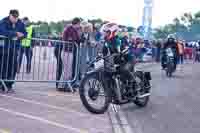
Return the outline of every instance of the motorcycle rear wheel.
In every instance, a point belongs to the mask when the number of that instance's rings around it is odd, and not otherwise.
[[[148,102],[149,102],[150,96],[147,96],[142,98],[136,97],[136,99],[132,102],[135,102],[133,103],[139,107],[143,107],[147,106]],[[140,80],[139,87],[141,87],[142,92],[140,93],[145,93],[143,94],[148,93],[150,92],[150,89],[147,90],[143,87],[145,87],[143,83],[141,82],[144,82],[143,75],[143,73],[141,72],[136,72],[136,77]],[[149,82],[151,81],[147,81],[145,82]],[[151,84],[149,83],[148,83],[149,85]]]

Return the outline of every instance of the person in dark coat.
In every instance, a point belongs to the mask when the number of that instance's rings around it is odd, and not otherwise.
[[[0,21],[0,36],[4,36],[0,39],[1,40],[0,47],[0,79],[7,80],[15,80],[15,78],[17,70],[17,62],[18,50],[20,46],[21,41],[27,34],[24,23],[19,19],[18,20],[19,14],[18,10],[10,10],[9,16],[4,18],[1,20]],[[9,92],[13,92],[12,85],[15,83],[13,82],[4,82]],[[5,86],[3,86],[0,82],[0,86],[2,90],[5,90]]]

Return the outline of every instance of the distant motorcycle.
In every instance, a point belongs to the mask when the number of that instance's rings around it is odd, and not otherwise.
[[[174,64],[175,60],[175,56],[173,52],[172,48],[167,48],[166,51],[166,65],[165,63],[166,67],[166,70],[165,68],[166,72],[166,76],[168,77],[172,77],[172,73],[175,72],[175,62]]]
[[[111,103],[119,105],[128,103],[132,102],[141,107],[142,107],[146,106],[149,100],[151,86],[150,84],[151,76],[150,72],[136,71],[131,71],[134,76],[135,81],[124,80],[124,77],[121,77],[120,72],[119,74],[120,66],[127,62],[124,58],[127,54],[127,50],[125,50],[120,53],[107,56],[103,57],[104,56],[99,56],[93,61],[89,63],[88,71],[87,71],[82,80],[80,86],[79,95],[80,93],[80,98],[83,104],[86,108],[86,109],[92,113],[99,114],[106,112],[110,104]],[[104,97],[104,101],[97,104],[93,104],[89,102],[91,101],[99,101],[97,100],[101,98],[99,97]],[[113,64],[111,60],[116,57],[120,60],[120,64]],[[95,107],[98,106],[101,105],[101,107]]]

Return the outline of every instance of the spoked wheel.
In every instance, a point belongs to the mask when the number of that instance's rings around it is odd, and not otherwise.
[[[143,81],[144,83],[143,77],[143,73],[141,72],[136,72],[136,74],[137,88],[139,93],[138,96],[139,96],[149,93],[150,90],[147,90],[145,87]],[[144,107],[148,104],[149,98],[149,96],[147,96],[140,98],[141,97],[136,97],[136,99],[134,101],[135,104],[140,107]]]
[[[110,103],[111,103],[111,97],[109,97],[109,95],[108,91],[104,88],[101,80],[99,79],[98,74],[99,73],[93,73],[86,75],[82,81],[80,87],[80,92],[79,92],[81,100],[83,104],[86,108],[86,109],[92,113],[99,114],[101,114],[107,111],[108,108]]]
[[[166,72],[166,76],[168,77],[172,77],[173,69],[174,66],[171,64],[170,63],[167,67]]]

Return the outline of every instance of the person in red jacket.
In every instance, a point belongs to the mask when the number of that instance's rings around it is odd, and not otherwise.
[[[75,75],[76,69],[76,63],[77,47],[76,47],[81,41],[80,29],[80,24],[81,20],[78,18],[74,18],[72,21],[72,25],[67,26],[64,31],[63,34],[63,41],[64,41],[68,42],[64,45],[62,53],[62,58],[64,67],[63,69],[63,73],[61,78],[65,81],[67,81],[72,80]],[[64,84],[64,86],[62,84],[61,88],[63,89],[64,88],[64,91],[70,92],[71,90],[67,84]]]

